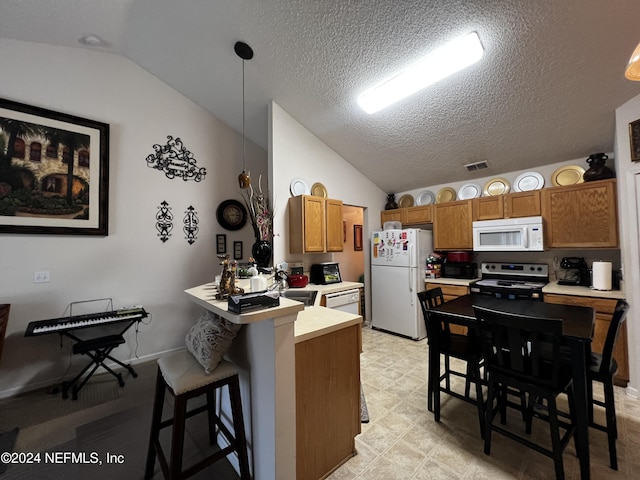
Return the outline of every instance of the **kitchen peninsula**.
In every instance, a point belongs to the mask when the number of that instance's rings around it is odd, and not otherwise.
[[[313,399],[313,387],[326,381],[326,375],[318,370],[318,382],[297,382],[296,378],[309,378],[317,372],[311,368],[317,361],[315,356],[322,355],[329,361],[333,358],[347,358],[350,363],[347,391],[338,400],[349,399],[346,404],[359,402],[359,364],[361,316],[315,306],[305,309],[302,303],[280,296],[280,306],[238,315],[227,311],[227,302],[215,300],[215,286],[209,283],[185,291],[195,303],[229,321],[245,325],[233,342],[227,356],[240,370],[241,390],[249,450],[254,479],[296,479],[296,456],[292,452],[301,452],[301,446],[297,439],[297,431],[304,431],[308,424],[300,425],[305,414],[310,421],[316,421],[312,409],[297,408],[297,405],[308,406]],[[359,431],[359,408],[352,407],[342,418],[341,425],[348,424],[348,428],[340,430],[341,435],[347,435],[342,443],[352,450],[349,454],[337,460],[338,464],[347,459],[354,451],[354,437]],[[310,447],[314,437],[304,433],[300,438]],[[335,384],[329,383],[323,386],[326,391],[337,388]],[[340,352],[331,350],[336,344],[340,345]],[[303,362],[307,362],[307,370],[301,371]],[[326,466],[321,468],[334,468],[339,465]],[[348,417],[355,417],[349,422],[344,420]],[[328,417],[325,424],[332,423]]]

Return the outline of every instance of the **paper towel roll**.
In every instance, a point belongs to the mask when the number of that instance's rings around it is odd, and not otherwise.
[[[599,290],[611,290],[612,286],[612,262],[594,261],[592,267],[592,285],[594,289]]]

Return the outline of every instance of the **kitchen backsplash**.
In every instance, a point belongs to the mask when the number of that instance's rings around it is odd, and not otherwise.
[[[619,270],[621,265],[621,258],[619,250],[563,250],[556,249],[540,252],[475,252],[472,261],[479,264],[485,262],[543,263],[549,266],[550,281],[556,281],[558,276],[562,276],[564,271],[559,267],[559,263],[562,257],[583,257],[589,268],[591,268],[593,261],[611,261],[613,270]],[[557,259],[558,268],[554,270],[554,258]]]

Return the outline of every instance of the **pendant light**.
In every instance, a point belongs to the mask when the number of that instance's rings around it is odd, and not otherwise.
[[[239,185],[241,189],[245,189],[249,187],[251,183],[250,174],[246,170],[245,147],[245,60],[250,60],[253,56],[253,51],[250,46],[243,42],[236,42],[234,48],[235,52],[242,60],[242,152],[243,168],[242,172],[238,177]]]
[[[640,43],[638,45],[632,54],[627,67],[625,71],[625,75],[627,79],[634,81],[640,81]]]

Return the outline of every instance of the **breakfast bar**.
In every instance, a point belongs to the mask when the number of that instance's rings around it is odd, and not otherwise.
[[[240,370],[241,390],[250,460],[254,479],[296,479],[296,345],[338,331],[359,326],[362,320],[361,316],[319,307],[309,307],[305,309],[303,303],[280,296],[280,306],[250,312],[238,315],[228,311],[227,300],[215,300],[216,287],[213,282],[184,290],[195,303],[229,321],[245,325],[233,342],[227,356]],[[359,355],[359,345],[352,342],[349,346]]]

